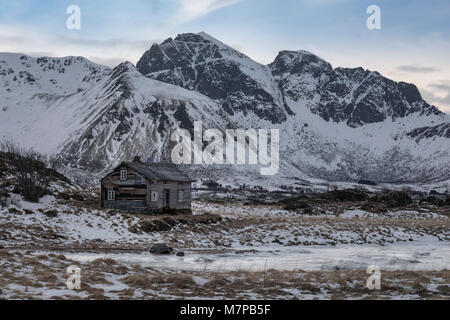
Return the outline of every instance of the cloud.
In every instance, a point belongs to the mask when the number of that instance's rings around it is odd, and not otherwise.
[[[450,80],[442,80],[435,82],[431,83],[425,88],[421,89],[421,91],[425,99],[425,100],[438,107],[443,111],[450,114]]]
[[[178,0],[178,8],[174,19],[178,24],[194,20],[211,12],[225,7],[239,3],[242,0]]]
[[[418,65],[404,65],[397,67],[397,69],[404,72],[419,73],[428,73],[440,71],[438,68],[431,67]]]
[[[51,35],[24,27],[15,27],[0,25],[0,52],[11,52],[22,53],[37,57],[44,56],[54,56],[58,57],[65,56],[83,56],[97,63],[113,67],[127,60],[136,63],[143,53],[150,48],[153,43],[162,41],[161,39],[138,41],[119,38],[113,38],[104,40],[88,39],[84,39]]]
[[[435,89],[445,91],[450,92],[450,80],[448,81],[444,81],[437,83],[431,83],[429,86]]]

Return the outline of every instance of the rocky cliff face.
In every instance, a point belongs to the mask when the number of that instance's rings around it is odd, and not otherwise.
[[[344,122],[351,126],[359,126],[369,123],[381,122],[389,118],[401,118],[413,113],[432,114],[440,114],[438,109],[426,103],[422,98],[416,86],[402,82],[397,83],[382,76],[377,72],[373,72],[359,68],[354,69],[342,68],[332,69],[331,65],[314,55],[305,51],[291,52],[284,51],[280,53],[276,59],[270,66],[281,90],[285,96],[294,101],[304,101],[310,108],[312,112],[317,114],[327,121]]]
[[[287,111],[283,104],[281,95],[268,67],[257,63],[246,56],[205,34],[200,34],[182,34],[173,39],[169,39],[160,44],[153,45],[151,49],[145,53],[137,64],[137,69],[147,77],[197,91],[209,97],[215,101],[229,114],[233,116],[237,114],[251,115],[275,123],[281,123],[287,120]]]
[[[381,122],[389,118],[396,119],[413,113],[440,114],[438,109],[426,103],[422,98],[416,86],[402,82],[397,83],[382,76],[377,72],[373,72],[359,68],[354,69],[342,68],[333,69],[329,63],[306,51],[282,51],[269,66],[263,66],[206,34],[183,34],[155,45],[143,55],[137,65],[137,69],[148,77],[200,92],[221,104],[222,108],[233,116],[235,111],[244,114],[253,113],[260,118],[276,123],[284,123],[292,112],[287,100],[305,103],[313,113],[317,114],[327,121],[345,122],[350,126],[358,126],[369,123]]]

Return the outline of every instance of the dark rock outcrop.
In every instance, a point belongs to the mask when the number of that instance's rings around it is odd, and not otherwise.
[[[173,252],[173,248],[170,247],[163,243],[159,243],[152,246],[151,250],[150,248],[150,253],[158,255],[168,255],[172,253]]]

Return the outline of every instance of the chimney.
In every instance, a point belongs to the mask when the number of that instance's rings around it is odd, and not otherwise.
[[[141,160],[140,156],[135,156],[133,162],[141,162]]]

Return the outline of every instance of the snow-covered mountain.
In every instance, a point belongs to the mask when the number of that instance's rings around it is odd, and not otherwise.
[[[157,160],[161,158],[161,150],[170,151],[168,144],[171,132],[177,128],[186,126],[186,122],[191,123],[190,119],[205,119],[205,125],[224,128],[228,117],[211,99],[198,93],[144,77],[131,63],[125,62],[112,69],[96,65],[84,59],[71,57],[52,60],[51,66],[74,65],[73,70],[48,68],[41,65],[42,59],[49,60],[49,58],[36,59],[22,55],[0,54],[0,77],[4,78],[1,99],[0,135],[28,148],[33,148],[45,153],[60,153],[69,164],[77,167],[93,169],[104,169],[114,165],[118,161],[131,158],[133,154],[141,154],[147,158]],[[23,79],[20,75],[25,73],[30,80]],[[28,61],[24,65],[17,61]]]
[[[190,169],[196,179],[210,178],[233,182],[251,180],[249,184],[265,185],[266,179],[276,184],[286,178],[317,178],[343,180],[371,179],[378,181],[437,181],[450,179],[450,117],[424,101],[415,85],[389,80],[378,73],[361,69],[333,68],[328,62],[306,51],[282,51],[270,65],[264,66],[206,34],[181,34],[151,47],[143,56],[136,67],[126,61],[113,69],[97,65],[83,58],[32,58],[24,55],[0,53],[0,136],[12,138],[21,144],[48,153],[58,153],[72,167],[86,168],[99,173],[137,154],[152,160],[167,158],[171,150],[170,134],[178,127],[192,129],[194,120],[202,120],[205,128],[280,128],[281,169],[276,177],[261,177],[256,167],[246,166],[194,167]]]
[[[137,64],[137,69],[143,74],[150,78],[173,84],[191,90],[197,91],[215,100],[230,115],[237,113],[250,117],[254,113],[256,121],[260,119],[268,120],[273,123],[281,123],[287,120],[287,111],[282,104],[282,96],[269,67],[259,64],[248,57],[204,33],[197,34],[182,34],[173,39],[168,39],[159,45],[155,44],[143,56]]]

